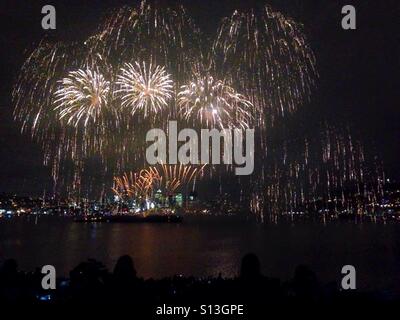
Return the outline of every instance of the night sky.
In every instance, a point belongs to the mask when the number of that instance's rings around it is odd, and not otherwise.
[[[399,180],[400,174],[399,159],[400,115],[399,98],[400,37],[399,30],[400,4],[398,0],[369,1],[303,0],[283,0],[279,1],[268,1],[274,8],[304,24],[305,30],[316,55],[320,78],[311,102],[301,107],[304,112],[302,125],[306,127],[312,123],[311,118],[322,114],[334,122],[351,124],[352,128],[362,135],[367,152],[379,155],[383,162],[389,177]],[[0,0],[0,45],[0,192],[24,194],[40,194],[50,182],[50,169],[42,166],[42,153],[40,147],[27,136],[21,136],[18,124],[13,122],[12,113],[11,93],[13,82],[27,54],[42,37],[47,36],[55,40],[72,41],[84,39],[94,31],[101,19],[110,9],[126,4],[135,4],[137,1],[103,0],[93,0],[89,1],[75,0],[63,1],[59,0],[43,1]],[[221,18],[230,14],[235,8],[256,7],[266,3],[265,1],[202,0],[198,1],[180,0],[206,36],[212,37]],[[357,10],[357,30],[344,31],[341,27],[341,7],[347,4],[353,4]],[[41,7],[47,4],[55,5],[57,12],[57,30],[44,31],[41,27]],[[170,3],[175,1],[159,1]]]

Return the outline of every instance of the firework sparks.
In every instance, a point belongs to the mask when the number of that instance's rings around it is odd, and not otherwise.
[[[275,119],[295,110],[304,101],[309,99],[317,74],[314,55],[302,30],[302,26],[279,12],[273,10],[267,5],[261,11],[252,10],[245,12],[235,11],[232,16],[223,20],[213,47],[214,64],[225,74],[229,74],[242,92],[252,100],[258,114],[259,125],[266,126],[264,113],[268,115],[268,124],[273,125]]]
[[[307,211],[312,212],[338,212],[355,213],[368,211],[366,204],[376,202],[383,194],[382,182],[384,181],[384,174],[380,167],[373,163],[366,162],[363,145],[345,128],[337,128],[331,125],[323,124],[318,137],[307,137],[293,141],[284,141],[282,148],[271,148],[263,177],[257,185],[257,189],[252,196],[251,205],[253,211],[261,217],[274,217],[283,213],[290,214]],[[364,202],[359,199],[366,199]]]
[[[174,194],[176,191],[184,185],[186,185],[195,180],[202,171],[204,166],[200,167],[196,167],[192,166],[179,164],[180,165],[168,165],[164,164],[159,167],[154,166],[149,168],[148,173],[152,178],[157,189],[162,189],[168,195]]]
[[[138,173],[131,172],[127,173],[120,177],[115,177],[113,190],[115,194],[122,198],[142,197],[146,198],[150,196],[154,189],[162,189],[166,195],[172,195],[180,188],[185,185],[187,185],[196,179],[201,173],[204,166],[198,167],[189,166],[180,164],[181,165],[167,165],[153,166],[147,169],[142,170]]]
[[[111,13],[109,17],[100,26],[98,32],[99,40],[96,46],[106,55],[119,57],[120,62],[141,61],[150,61],[155,65],[165,66],[167,70],[174,75],[174,81],[186,81],[192,67],[198,63],[201,49],[200,32],[182,6],[166,7],[160,7],[149,2],[151,1],[141,1],[139,5],[133,7],[125,6]],[[175,77],[178,73],[180,77]]]
[[[310,204],[309,199],[319,199],[339,205],[339,201],[349,208],[360,207],[349,200],[354,194],[375,199],[379,197],[381,172],[366,165],[362,146],[358,140],[329,128],[316,135],[300,136],[292,146],[286,137],[290,124],[284,121],[287,114],[300,111],[300,106],[309,100],[318,77],[315,58],[300,24],[267,6],[260,10],[236,11],[229,17],[222,20],[215,39],[203,37],[183,8],[162,8],[143,0],[138,6],[122,8],[112,13],[86,41],[69,45],[42,41],[24,63],[13,92],[15,106],[14,118],[21,123],[21,131],[31,133],[32,137],[43,145],[45,164],[51,164],[54,181],[64,179],[67,190],[89,189],[83,173],[94,158],[98,157],[101,182],[108,191],[113,180],[115,194],[132,197],[149,197],[156,187],[171,195],[203,174],[202,168],[179,165],[163,165],[113,178],[117,172],[126,172],[144,165],[145,141],[143,134],[153,127],[165,128],[169,119],[175,119],[177,114],[197,128],[203,126],[219,128],[247,128],[253,125],[257,131],[255,144],[259,148],[255,162],[258,174],[248,180],[258,188],[249,199],[253,211],[276,215],[283,212],[293,212]],[[211,166],[207,178],[215,179],[222,170]],[[354,189],[351,196],[345,194],[349,188]]]
[[[204,77],[198,77],[187,85],[182,86],[178,94],[178,101],[179,111],[186,120],[197,120],[209,127],[231,128],[234,127],[248,128],[248,121],[250,117],[249,109],[252,105],[250,101],[222,81],[216,80],[209,75]]]
[[[147,171],[143,170],[138,173],[132,172],[126,173],[121,177],[114,177],[114,183],[113,192],[117,195],[122,199],[136,197],[140,197],[147,198],[150,196],[153,189],[153,176],[149,175]]]
[[[59,119],[67,118],[67,123],[77,127],[82,120],[85,127],[86,126],[91,119],[95,124],[99,119],[106,108],[108,108],[108,101],[110,90],[110,82],[105,80],[104,76],[96,71],[88,70],[77,70],[69,73],[67,77],[60,81],[60,87],[55,93],[55,99],[54,104],[57,106],[53,109],[59,111]]]
[[[122,108],[130,108],[132,116],[133,115],[138,112],[143,112],[145,117],[151,114],[155,115],[169,105],[168,102],[172,97],[173,90],[172,92],[173,83],[170,75],[166,72],[164,67],[157,66],[155,67],[150,64],[147,67],[144,61],[142,65],[137,62],[134,65],[126,63],[117,79],[117,84],[119,88],[115,93],[121,96],[122,104]]]

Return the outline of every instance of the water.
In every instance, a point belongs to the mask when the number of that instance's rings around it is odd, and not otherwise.
[[[306,264],[312,267],[321,281],[325,283],[336,280],[340,283],[342,266],[348,264],[355,265],[357,272],[357,286],[362,289],[396,290],[400,285],[400,224],[373,224],[333,223],[326,225],[310,223],[303,223],[294,225],[282,224],[268,226],[222,219],[218,220],[213,219],[197,221],[186,220],[183,224],[82,224],[63,219],[40,218],[36,225],[34,219],[0,220],[0,260],[7,258],[14,258],[18,260],[20,268],[24,270],[32,270],[36,267],[48,264],[54,265],[59,275],[68,275],[69,271],[79,263],[91,257],[101,261],[111,270],[119,256],[127,253],[133,257],[138,274],[145,278],[158,278],[178,274],[200,276],[216,276],[220,273],[224,276],[232,277],[238,273],[241,258],[245,253],[254,252],[259,256],[264,274],[286,280],[290,279],[296,266],[300,264]]]

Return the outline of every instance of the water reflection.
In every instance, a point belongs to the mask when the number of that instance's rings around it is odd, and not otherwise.
[[[304,224],[293,226],[280,224],[269,226],[242,223],[186,222],[180,225],[173,224],[81,224],[53,219],[41,220],[35,226],[34,221],[22,220],[0,222],[0,259],[11,258],[17,259],[22,269],[31,270],[38,266],[49,264],[55,265],[59,274],[66,274],[81,261],[92,258],[102,261],[110,270],[121,255],[128,254],[133,257],[139,275],[146,278],[153,277],[157,278],[179,274],[201,276],[214,275],[233,276],[238,273],[237,267],[242,256],[248,252],[254,252],[260,257],[264,274],[284,279],[290,278],[297,264],[307,264],[316,271],[320,279],[326,282],[337,279],[343,265],[350,264],[357,266],[360,287],[374,286],[388,288],[399,282],[400,256],[400,225],[393,224],[379,225],[366,223],[357,225],[348,223],[340,224]]]

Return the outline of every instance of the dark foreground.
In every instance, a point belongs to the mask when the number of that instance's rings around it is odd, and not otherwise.
[[[235,319],[246,318],[257,318],[256,315],[267,313],[272,308],[296,307],[285,311],[293,311],[306,306],[323,306],[333,311],[335,306],[348,306],[365,308],[374,305],[379,306],[398,305],[399,297],[386,295],[382,292],[359,292],[355,290],[340,290],[340,283],[321,284],[313,271],[305,266],[297,266],[291,281],[284,282],[262,275],[258,257],[252,253],[243,257],[239,275],[235,278],[225,279],[221,277],[204,279],[178,276],[156,280],[144,280],[137,275],[131,256],[121,256],[111,273],[100,262],[93,260],[82,262],[70,272],[69,278],[57,279],[57,288],[53,290],[43,290],[41,284],[43,276],[38,268],[33,274],[19,271],[15,260],[6,260],[0,270],[0,304],[10,306],[23,305],[27,306],[71,307],[87,307],[93,311],[116,305],[129,307],[129,310],[135,314],[144,314],[150,318],[158,317],[157,310],[171,306],[190,306],[200,312],[200,305],[243,305],[244,315],[236,315]],[[216,308],[203,308],[214,313],[211,318],[215,317]],[[193,313],[188,318],[205,318]],[[181,315],[172,318],[185,318]],[[230,312],[228,306],[224,312]],[[235,316],[232,310],[230,316]]]
[[[120,256],[127,254],[133,258],[138,274],[145,279],[160,279],[177,275],[193,276],[197,278],[216,277],[221,273],[224,278],[234,278],[239,274],[240,260],[248,252],[256,253],[261,262],[261,272],[269,277],[278,278],[286,282],[290,280],[297,265],[302,264],[310,266],[316,273],[321,283],[341,282],[341,270],[344,265],[353,265],[357,271],[357,288],[362,291],[384,291],[400,295],[400,223],[375,224],[367,223],[332,222],[325,225],[321,223],[298,222],[294,225],[286,223],[270,224],[265,225],[225,218],[204,217],[203,219],[190,219],[186,216],[183,223],[153,223],[149,224],[103,223],[74,223],[72,219],[47,217],[42,217],[37,220],[29,218],[1,219],[0,224],[0,265],[7,259],[12,258],[17,259],[20,270],[31,271],[46,265],[52,265],[56,267],[58,277],[69,277],[70,272],[81,262],[91,258],[101,261],[108,270],[112,270]]]

